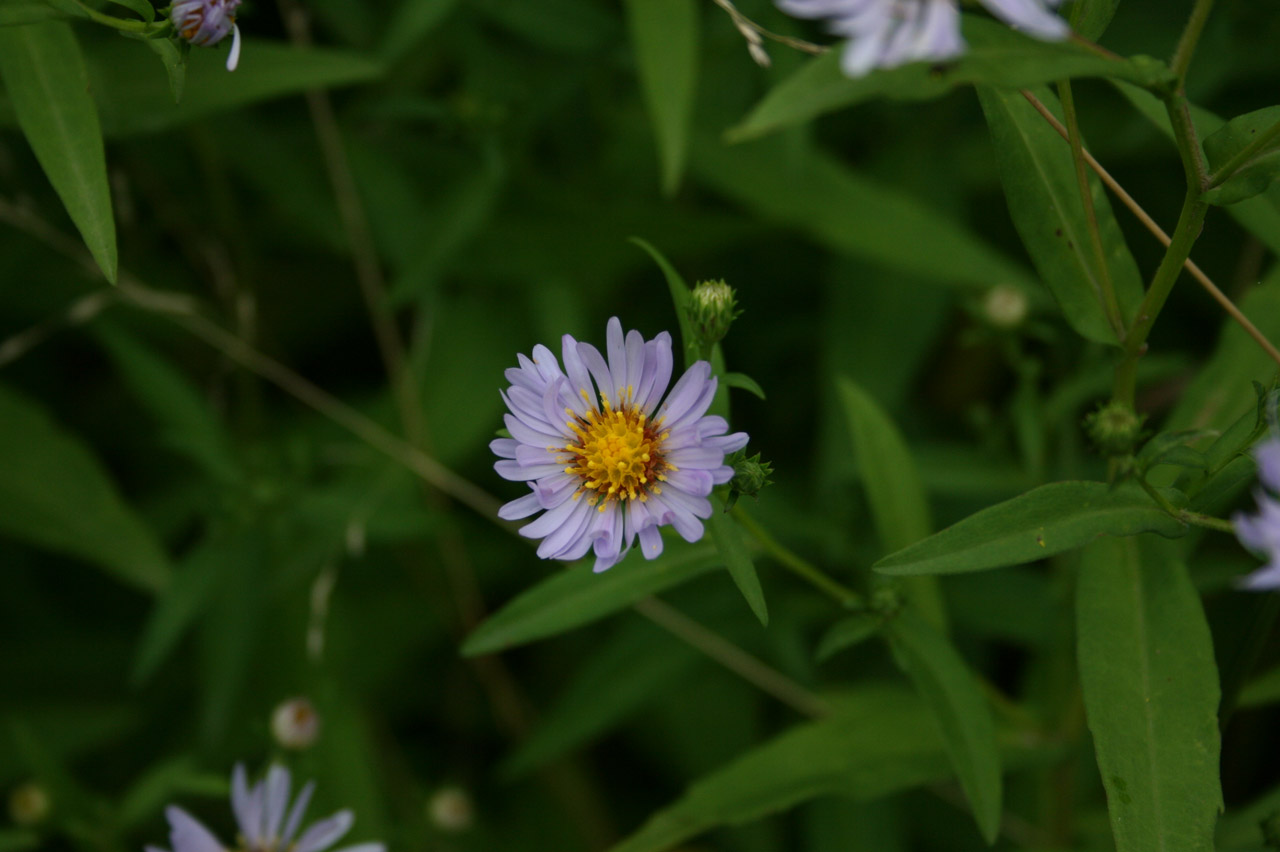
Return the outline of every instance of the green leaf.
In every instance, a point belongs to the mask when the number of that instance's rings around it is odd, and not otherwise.
[[[229,786],[225,774],[214,775],[200,771],[194,759],[185,754],[153,765],[122,795],[114,814],[122,827],[134,827],[162,812],[164,805],[181,795],[196,794],[222,799],[227,795]]]
[[[868,497],[875,526],[884,550],[888,552],[898,551],[926,537],[932,529],[929,508],[922,481],[908,445],[891,420],[871,396],[850,380],[840,377],[837,381],[837,390],[852,438],[853,454],[859,469],[860,478]],[[945,609],[935,582],[930,578],[909,581],[907,593],[921,608],[932,624],[945,631],[946,627]]]
[[[761,400],[766,400],[766,394],[758,383],[748,375],[737,372],[726,372],[723,376],[724,384],[730,387],[745,390],[751,393]]]
[[[40,835],[30,830],[16,829],[0,829],[0,852],[23,852],[40,848],[42,841]]]
[[[115,284],[117,269],[117,247],[112,205],[107,177],[102,132],[90,90],[90,80],[80,48],[68,23],[51,21],[22,27],[0,27],[0,72],[18,122],[42,167],[106,279]]]
[[[61,18],[61,13],[44,2],[17,2],[17,0],[11,0],[0,5],[0,27],[9,26],[21,26]]]
[[[1002,802],[1001,762],[997,747],[994,725],[987,702],[976,679],[953,646],[937,631],[908,607],[887,622],[886,631],[897,663],[911,679],[931,710],[942,732],[947,751],[981,832],[988,843],[994,843],[999,830]]]
[[[109,476],[86,446],[55,422],[39,405],[11,390],[0,387],[0,487],[0,531],[33,544],[88,560],[107,570],[122,581],[150,592],[163,588],[169,579],[169,567],[164,551],[150,529],[127,506],[116,491]]]
[[[1220,694],[1211,638],[1199,597],[1173,547],[1130,538],[1100,540],[1083,553],[1077,591],[1078,655],[1086,713],[1108,802],[1117,852],[1212,852],[1214,827],[1223,799],[1218,777],[1219,746],[1217,711]]]
[[[1041,276],[1053,294],[1071,327],[1087,339],[1117,345],[1117,335],[1104,310],[1102,283],[1104,271],[1098,266],[1069,146],[1018,91],[978,87],[978,95],[988,123],[1012,220]],[[1123,321],[1129,323],[1144,293],[1140,273],[1114,217],[1101,182],[1090,173],[1092,200],[1108,269]],[[1033,94],[1054,112],[1058,102],[1048,89],[1038,89]]]
[[[187,63],[189,48],[185,42],[181,48],[169,39],[143,39],[142,41],[159,57],[165,68],[174,105],[180,103],[185,87]]]
[[[731,147],[696,139],[692,170],[701,181],[769,221],[794,227],[829,248],[922,277],[937,283],[985,293],[997,281],[1031,291],[1036,285],[1026,271],[959,224],[915,200],[907,194],[858,174],[836,159],[812,147],[788,145],[781,137]]]
[[[819,644],[815,654],[818,661],[823,661],[840,651],[860,643],[874,635],[882,628],[883,620],[880,616],[871,614],[858,614],[838,621],[824,635]]]
[[[982,510],[920,542],[888,556],[873,565],[876,571],[889,574],[959,573],[1028,563],[1079,547],[1101,536],[1129,536],[1151,531],[1170,538],[1184,534],[1187,527],[1163,511],[1136,485],[1109,486],[1102,482],[1066,481],[1043,485],[1017,497]]]
[[[216,481],[225,484],[238,482],[242,475],[231,447],[231,440],[217,415],[209,404],[169,362],[133,337],[112,326],[99,322],[97,334],[129,389],[160,427],[163,442],[197,464]]]
[[[881,97],[905,100],[935,99],[964,84],[982,84],[1016,89],[1036,86],[1066,78],[1100,76],[1133,81],[1141,85],[1160,79],[1166,70],[1151,59],[1123,60],[1107,59],[1073,42],[1047,42],[1024,36],[999,23],[976,16],[963,15],[963,30],[969,45],[965,56],[952,63],[914,63],[894,69],[879,71],[851,80],[840,71],[840,49],[834,49],[804,65],[800,70],[774,87],[743,121],[727,133],[729,141],[743,141],[812,119],[822,114]]]
[[[694,783],[680,800],[654,814],[639,830],[612,848],[611,852],[660,852],[715,826],[744,824],[821,795],[838,795],[865,801],[910,788],[947,775],[946,756],[929,713],[917,698],[901,690],[885,687],[864,687],[857,693],[841,700],[830,717],[794,728]]]
[[[388,24],[379,52],[384,60],[392,62],[402,59],[427,35],[438,26],[458,4],[458,0],[402,0]]]
[[[527,590],[483,622],[465,641],[461,650],[463,656],[475,656],[504,650],[579,627],[623,609],[648,596],[688,581],[723,564],[714,547],[707,543],[686,547],[668,548],[664,554],[651,562],[632,556],[604,573],[596,574],[583,565],[567,568]]]
[[[155,20],[155,9],[150,0],[108,0],[112,3],[128,9],[132,11],[149,24]]]
[[[1204,139],[1204,151],[1208,166],[1216,178],[1226,165],[1259,139],[1267,139],[1241,162],[1233,164],[1229,178],[1203,195],[1206,200],[1218,205],[1228,205],[1257,195],[1267,190],[1280,173],[1280,133],[1276,132],[1280,125],[1280,106],[1273,106],[1246,114],[1231,120],[1224,126]]]
[[[246,45],[241,65],[232,75],[224,69],[225,57],[217,50],[193,50],[188,57],[186,81],[182,102],[175,106],[170,81],[155,73],[154,60],[137,50],[133,43],[121,40],[97,41],[85,52],[104,131],[109,137],[154,132],[182,125],[210,115],[314,89],[336,87],[378,79],[386,68],[380,61],[347,51],[312,48],[298,48],[279,43],[253,41]]]
[[[1275,667],[1249,682],[1239,695],[1238,702],[1241,707],[1254,707],[1280,703],[1280,667]]]
[[[1085,39],[1095,42],[1103,34],[1110,23],[1119,5],[1119,0],[1075,0],[1071,8],[1070,18],[1073,30]]]
[[[720,500],[715,500],[711,517],[706,522],[720,558],[755,615],[763,626],[768,626],[768,610],[762,589],[748,549],[742,537],[742,531],[726,513]]]
[[[685,281],[665,257],[653,246],[644,240],[637,237],[631,237],[629,241],[641,248],[651,256],[662,271],[666,280],[680,331],[681,344],[685,355],[685,364],[686,370],[697,359],[695,353],[695,338],[688,310],[690,295],[690,289]]]
[[[627,13],[642,91],[655,133],[662,170],[662,187],[665,194],[672,195],[677,191],[684,170],[696,89],[699,40],[699,8],[695,0],[626,0]]]

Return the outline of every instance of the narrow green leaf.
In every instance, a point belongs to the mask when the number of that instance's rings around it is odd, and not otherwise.
[[[883,620],[880,616],[869,614],[859,614],[840,620],[828,630],[820,641],[815,654],[818,661],[824,661],[840,651],[858,644],[875,635],[882,628]]]
[[[387,26],[379,53],[388,63],[400,60],[426,36],[439,25],[458,4],[458,0],[402,0]]]
[[[842,700],[829,718],[796,727],[694,783],[680,800],[656,813],[637,831],[612,848],[611,852],[660,852],[715,826],[744,824],[821,795],[838,795],[865,801],[910,788],[947,775],[946,755],[929,713],[919,699],[903,691],[885,687],[867,687]]]
[[[1228,205],[1262,193],[1280,176],[1280,133],[1275,132],[1280,123],[1280,106],[1273,106],[1243,115],[1231,120],[1224,126],[1204,139],[1204,151],[1208,166],[1215,175],[1259,138],[1269,139],[1242,162],[1233,165],[1231,176],[1224,182],[1205,194],[1204,198],[1215,204]]]
[[[872,397],[850,380],[840,377],[837,381],[837,390],[852,438],[853,454],[859,469],[860,479],[868,497],[875,526],[883,548],[888,552],[898,551],[928,536],[932,529],[928,502],[917,467],[906,442],[890,418]],[[909,580],[906,591],[934,626],[946,631],[945,609],[935,579]]]
[[[114,327],[99,322],[97,334],[129,389],[160,427],[163,442],[199,465],[215,480],[223,484],[237,482],[242,475],[231,447],[231,440],[217,415],[209,404],[170,363],[136,339]]]
[[[643,598],[692,579],[724,564],[710,543],[687,547],[669,548],[662,556],[650,563],[634,555],[606,572],[597,575],[583,565],[565,569],[527,590],[483,622],[464,642],[461,651],[464,656],[475,656],[504,650],[579,627],[630,606]]]
[[[0,493],[0,530],[9,536],[93,562],[129,584],[148,591],[160,590],[170,578],[167,557],[150,529],[127,506],[116,491],[109,476],[86,446],[56,423],[39,405],[9,389],[0,388]]]
[[[1101,536],[1129,536],[1151,531],[1170,538],[1184,535],[1186,527],[1161,509],[1136,485],[1109,486],[1102,482],[1067,481],[1047,484],[1012,499],[980,511],[918,543],[885,557],[873,566],[879,573],[896,574],[960,573],[1021,564],[1052,556],[1081,546]]]
[[[101,131],[97,112],[90,94],[90,79],[77,41],[68,23],[50,21],[19,27],[0,27],[0,72],[18,122],[51,184],[58,194],[104,276],[114,284],[117,271],[116,234]]]
[[[1219,741],[1217,718],[1219,688],[1211,637],[1199,598],[1174,548],[1153,540],[1126,539],[1099,540],[1083,553],[1077,591],[1078,655],[1086,713],[1107,798],[1117,852],[1212,852],[1214,827],[1223,799],[1218,777]]]
[[[833,250],[919,276],[939,284],[985,292],[995,283],[1004,283],[1029,291],[1037,286],[1027,272],[958,223],[924,205],[907,194],[858,174],[836,159],[812,147],[789,145],[780,137],[732,147],[696,139],[691,169],[702,182],[769,221],[792,226]],[[921,245],[930,245],[930,251],[920,251]]]
[[[1069,324],[1082,336],[1100,342],[1117,345],[1117,336],[1106,316],[1102,286],[1103,274],[1094,251],[1069,146],[1018,91],[980,87],[977,92],[987,120],[1012,220],[1041,276],[1057,300]],[[1100,180],[1090,174],[1090,188],[1106,261],[1123,320],[1128,324],[1144,293],[1140,273],[1115,219]],[[1056,112],[1057,100],[1048,89],[1034,89],[1035,97]]]
[[[982,834],[988,843],[994,843],[999,830],[1002,802],[1001,764],[996,741],[994,724],[985,698],[978,683],[954,647],[928,623],[908,607],[889,621],[886,627],[896,661],[911,679],[931,710],[942,732],[948,753]]]
[[[132,11],[149,24],[155,20],[155,8],[149,0],[108,0],[112,3]]]
[[[187,43],[181,48],[168,39],[141,39],[160,59],[165,68],[174,105],[180,103],[185,88],[187,61],[189,50]]]
[[[822,114],[881,97],[905,100],[935,99],[961,85],[980,84],[1018,89],[1028,88],[1071,77],[1110,77],[1145,84],[1159,79],[1166,72],[1160,64],[1150,59],[1122,60],[1108,59],[1072,42],[1047,42],[1024,36],[999,23],[973,15],[963,15],[963,32],[969,44],[965,56],[952,63],[915,63],[849,80],[840,70],[840,49],[834,49],[802,66],[800,70],[774,87],[743,121],[728,132],[729,141],[743,141],[812,119]]]
[[[661,252],[645,240],[631,236],[630,241],[648,253],[655,261],[663,273],[668,286],[679,328],[682,348],[685,355],[685,367],[688,368],[696,359],[694,352],[695,337],[688,311],[688,305],[690,297],[690,289],[684,280]]]
[[[766,400],[766,396],[764,391],[756,381],[746,374],[735,372],[726,372],[723,376],[724,383],[729,387],[736,388],[748,391],[761,400]]]
[[[165,805],[181,795],[196,794],[222,799],[228,794],[229,785],[225,774],[214,775],[200,771],[194,759],[186,754],[154,764],[123,793],[114,814],[122,827],[128,828],[136,826],[162,812]]]
[[[578,668],[571,681],[530,735],[502,766],[501,773],[507,779],[516,779],[602,734],[663,692],[680,678],[689,674],[703,658],[688,645],[643,619],[636,618],[594,651]]]
[[[662,185],[664,193],[671,196],[678,188],[686,159],[696,86],[699,39],[699,8],[695,0],[626,0],[627,13],[642,91],[653,126],[662,167]]]
[[[713,506],[712,516],[706,522],[720,558],[723,562],[752,611],[763,626],[768,626],[768,610],[762,589],[748,549],[742,537],[742,531],[725,512],[721,503],[716,499]]]
[[[1276,667],[1250,681],[1240,694],[1238,702],[1241,707],[1254,707],[1280,703],[1280,667]]]
[[[61,13],[44,2],[17,2],[10,0],[0,6],[0,27],[7,26],[19,26],[46,21],[63,17]]]
[[[1119,4],[1119,0],[1075,0],[1071,8],[1070,20],[1074,31],[1085,39],[1096,41],[1105,31],[1114,16]]]

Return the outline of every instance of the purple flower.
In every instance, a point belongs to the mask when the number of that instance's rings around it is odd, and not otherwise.
[[[1280,589],[1280,502],[1260,488],[1254,495],[1259,509],[1257,515],[1248,515],[1242,512],[1234,513],[1232,520],[1238,540],[1246,549],[1270,560],[1264,567],[1237,581],[1239,587],[1252,590],[1269,590]],[[1257,461],[1260,482],[1272,492],[1280,493],[1280,438],[1274,437],[1254,447],[1253,455]]]
[[[240,32],[235,23],[235,11],[243,0],[176,0],[172,5],[170,17],[175,28],[182,38],[197,46],[210,46],[219,42],[230,33],[233,38],[226,66],[229,72],[237,67],[240,50]]]
[[[663,551],[659,527],[670,524],[689,543],[702,538],[703,522],[713,511],[708,497],[714,486],[728,482],[734,473],[723,456],[747,445],[746,433],[726,434],[729,424],[720,416],[704,416],[718,386],[707,361],[697,361],[666,393],[673,369],[672,341],[666,331],[648,342],[634,329],[625,335],[616,316],[607,324],[607,359],[593,346],[565,335],[562,340],[563,372],[552,351],[536,345],[531,358],[518,354],[519,366],[505,371],[511,386],[501,395],[510,410],[504,421],[513,438],[492,441],[497,473],[509,480],[528,482],[532,492],[501,507],[499,516],[510,521],[543,511],[542,515],[519,530],[525,537],[542,539],[537,551],[539,557],[574,561],[593,549],[597,573],[621,561],[638,536],[644,557],[651,560]]]
[[[917,61],[944,61],[961,55],[966,48],[961,33],[957,0],[776,0],[782,10],[797,17],[829,19],[831,32],[849,38],[841,58],[841,68],[851,78],[861,77],[878,68],[891,68]],[[1013,27],[1043,40],[1063,40],[1069,35],[1069,28],[1064,20],[1051,12],[1063,0],[979,0],[993,14]]]
[[[231,803],[239,831],[239,842],[235,849],[244,852],[323,852],[340,839],[350,828],[354,820],[352,812],[344,809],[312,825],[294,840],[314,789],[313,781],[304,786],[290,808],[290,773],[280,766],[272,766],[265,778],[249,789],[243,765],[236,765],[232,777]],[[170,840],[174,852],[228,852],[225,846],[201,823],[181,808],[170,806],[165,811],[171,830]],[[366,843],[347,847],[338,852],[386,852],[382,843]],[[166,852],[158,848],[147,846],[145,852]]]

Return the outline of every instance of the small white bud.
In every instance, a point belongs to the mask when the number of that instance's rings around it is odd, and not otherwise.
[[[427,805],[428,816],[432,823],[441,830],[452,833],[463,832],[472,826],[474,818],[474,807],[470,795],[458,786],[448,786],[437,790],[430,798]]]
[[[320,724],[319,717],[310,701],[302,696],[284,701],[273,712],[271,723],[272,733],[281,746],[292,749],[304,749],[312,745],[318,736]]]
[[[995,327],[1009,329],[1017,327],[1025,320],[1028,310],[1028,301],[1025,294],[1019,288],[1006,284],[993,286],[986,294],[983,303],[983,311],[988,321]]]

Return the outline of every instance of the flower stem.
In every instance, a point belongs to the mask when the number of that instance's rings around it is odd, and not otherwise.
[[[819,569],[781,544],[739,506],[735,506],[731,511],[736,520],[757,540],[768,554],[793,573],[799,576],[829,596],[844,608],[851,610],[863,610],[868,607],[862,596],[827,575]]]
[[[1213,0],[1197,0],[1170,63],[1172,70],[1177,77],[1179,89],[1181,88],[1192,58],[1213,4]]]
[[[96,22],[121,31],[146,35],[151,35],[159,32],[170,25],[167,17],[160,22],[154,23],[147,23],[143,21],[131,21],[105,14],[93,8],[80,0],[73,0],[76,4],[88,17]]]
[[[1229,521],[1184,509],[1179,509],[1174,505],[1142,477],[1138,476],[1136,480],[1146,493],[1167,513],[1178,520],[1184,523],[1225,532],[1234,533],[1234,527]]]
[[[1062,106],[1079,190],[1098,273],[1098,283],[1102,304],[1109,323],[1119,339],[1123,341],[1126,333],[1124,321],[1114,287],[1102,242],[1086,165],[1071,84],[1069,80],[1061,80],[1057,86]]]

